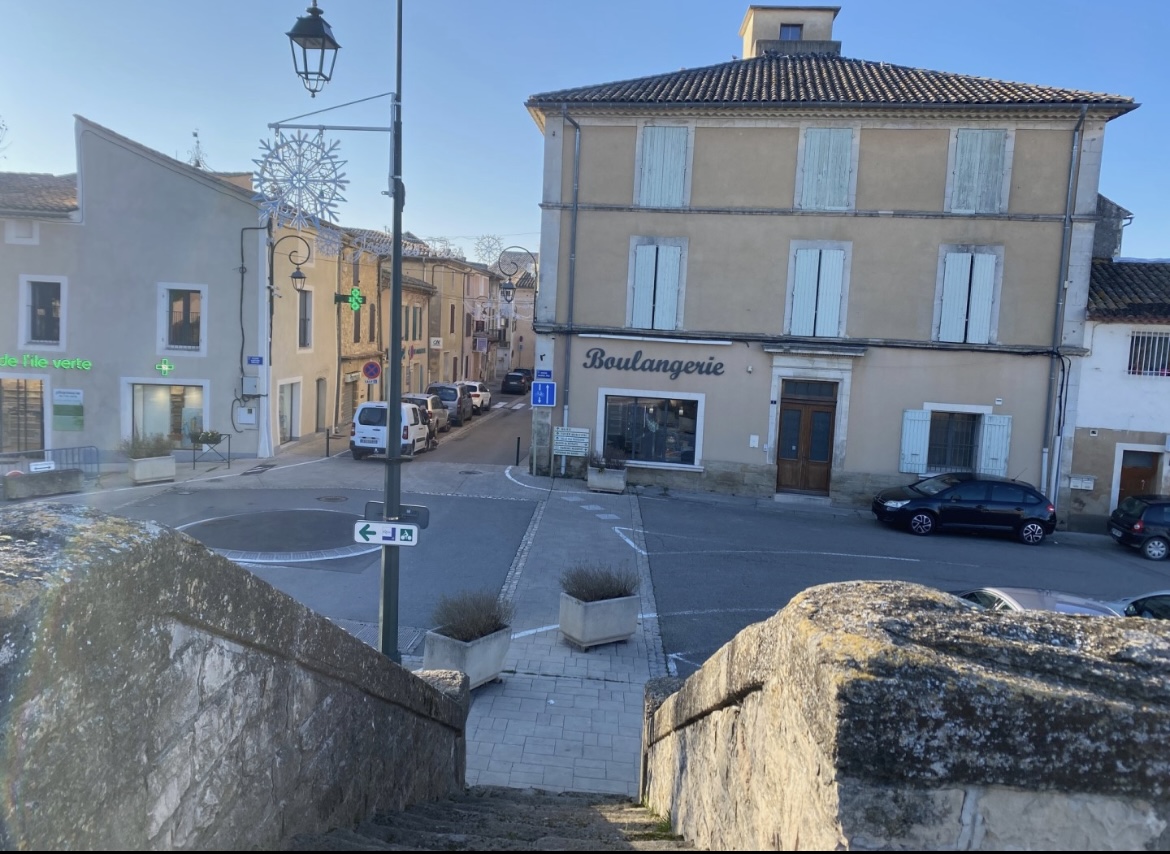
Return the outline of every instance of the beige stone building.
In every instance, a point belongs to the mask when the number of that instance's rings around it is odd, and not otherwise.
[[[1028,480],[1051,494],[1066,493],[1076,401],[1056,392],[1079,368],[1105,124],[1136,107],[1130,98],[847,58],[832,32],[839,7],[749,7],[741,24],[742,60],[535,95],[526,104],[546,141],[535,368],[550,371],[556,401],[542,391],[534,418],[532,466],[539,473],[582,462],[553,455],[554,426],[588,428],[593,451],[627,457],[630,483],[866,504],[876,489],[934,471],[968,469]]]

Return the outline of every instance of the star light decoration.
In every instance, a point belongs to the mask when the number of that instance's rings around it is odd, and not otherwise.
[[[338,203],[345,201],[341,190],[349,183],[341,169],[347,162],[335,156],[340,142],[325,143],[322,131],[310,136],[298,130],[291,137],[278,130],[274,141],[261,140],[262,158],[253,161],[260,168],[255,176],[261,213],[269,217],[277,226],[288,225],[299,231],[309,224],[319,229],[322,221],[330,222],[336,218]]]

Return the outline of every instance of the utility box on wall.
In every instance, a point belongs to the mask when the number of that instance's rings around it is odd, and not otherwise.
[[[236,423],[243,426],[256,426],[257,422],[257,411],[255,407],[241,406],[236,409]]]

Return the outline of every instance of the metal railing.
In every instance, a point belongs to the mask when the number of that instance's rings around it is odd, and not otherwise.
[[[77,447],[33,450],[16,452],[8,452],[0,454],[0,475],[16,469],[26,474],[32,471],[31,464],[41,462],[53,462],[56,469],[80,469],[84,477],[96,479],[101,475],[99,453],[96,446],[79,446]]]

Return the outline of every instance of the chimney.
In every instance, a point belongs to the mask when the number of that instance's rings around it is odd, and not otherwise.
[[[832,41],[832,25],[841,7],[806,7],[760,6],[751,5],[748,9],[740,29],[743,45],[743,58],[748,59],[765,54],[804,54],[817,53],[840,54],[840,41]]]

